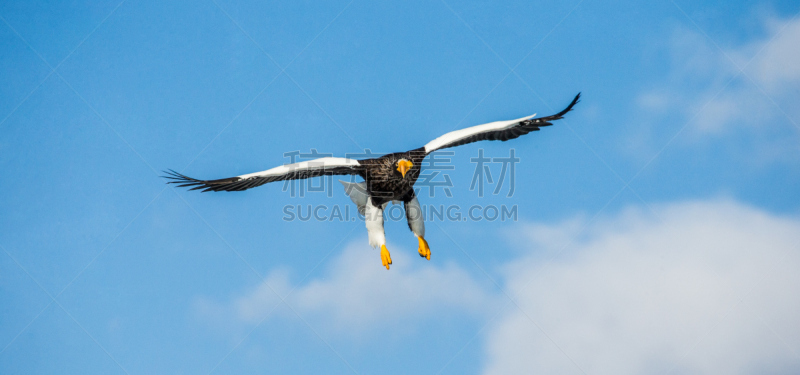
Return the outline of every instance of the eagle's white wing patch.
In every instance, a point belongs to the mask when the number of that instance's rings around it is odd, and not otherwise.
[[[499,121],[471,127],[450,132],[443,135],[433,140],[425,145],[425,152],[428,153],[438,149],[445,145],[452,143],[476,134],[493,131],[503,130],[514,126],[520,122],[532,118],[537,115],[535,114],[518,119],[505,121]]]
[[[302,170],[329,169],[339,167],[354,167],[359,165],[358,161],[354,159],[330,157],[325,157],[308,161],[285,165],[269,169],[264,171],[237,176],[238,177],[244,179],[256,177],[262,177],[281,176],[285,174]]]

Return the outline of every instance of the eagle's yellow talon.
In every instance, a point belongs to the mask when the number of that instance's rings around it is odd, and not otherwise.
[[[431,252],[427,242],[423,237],[417,237],[419,242],[419,247],[418,251],[421,257],[428,259],[426,260],[430,260],[430,256]]]
[[[385,245],[381,245],[381,258],[383,266],[385,266],[388,271],[392,262],[390,255],[390,254]]]

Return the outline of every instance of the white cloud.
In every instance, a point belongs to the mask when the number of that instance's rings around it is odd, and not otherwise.
[[[451,311],[476,316],[485,316],[497,310],[501,305],[496,287],[487,280],[477,281],[466,272],[454,264],[443,264],[433,261],[429,262],[418,257],[415,249],[391,248],[394,263],[389,271],[381,266],[378,252],[365,245],[366,241],[362,239],[349,245],[326,266],[327,271],[321,276],[299,285],[291,285],[288,272],[281,270],[271,273],[268,278],[269,287],[263,283],[237,297],[225,308],[200,298],[195,309],[211,313],[205,315],[213,319],[218,318],[223,309],[243,323],[259,323],[280,301],[275,292],[279,293],[302,317],[314,321],[313,326],[340,333],[355,334],[378,327],[399,327],[411,321],[423,320],[436,315],[440,311]]]
[[[303,311],[312,312],[321,318],[330,319],[330,324],[351,330],[367,326],[365,322],[386,326],[432,316],[436,310],[462,311],[475,314],[487,314],[498,307],[496,289],[488,283],[478,282],[462,269],[454,264],[428,264],[416,255],[416,249],[398,249],[392,252],[394,264],[388,273],[378,262],[377,252],[362,245],[351,246],[334,263],[329,277],[324,280],[314,280],[297,291],[290,303]]]
[[[754,77],[770,91],[775,92],[792,86],[796,88],[800,80],[800,34],[800,19],[793,22],[786,22],[773,20],[768,23],[771,34],[770,41],[760,41],[746,49],[757,51],[762,50],[758,59],[754,61],[753,68]]]
[[[645,209],[631,208],[588,224],[584,215],[556,224],[520,224],[514,247],[523,251],[501,269],[502,283],[525,313],[514,307],[489,324],[481,338],[485,352],[484,374],[580,373],[574,362],[588,374],[634,374],[665,373],[674,367],[673,373],[724,374],[797,373],[800,369],[800,231],[800,220],[778,216],[739,203],[722,201],[673,203],[655,206],[656,215]],[[421,261],[413,250],[393,248],[394,264],[389,272],[381,267],[376,252],[364,245],[364,240],[351,244],[327,264],[323,273],[301,283],[291,282],[288,271],[272,271],[268,282],[314,327],[335,335],[358,336],[366,332],[406,331],[433,317],[464,314],[488,321],[508,299],[481,275],[471,275],[455,264]],[[208,319],[251,326],[261,320],[280,301],[269,288],[260,285],[236,295],[226,302],[199,299],[195,310]],[[269,325],[281,320],[280,308],[268,319]]]
[[[541,256],[516,261],[514,268],[509,268],[507,282],[522,309],[542,327],[544,334],[517,308],[501,318],[493,327],[486,341],[487,360],[485,374],[580,373],[578,366],[588,374],[630,374],[663,373],[675,366],[675,373],[712,374],[762,373],[772,371],[800,370],[800,298],[800,221],[778,217],[732,202],[666,204],[657,208],[657,217],[635,208],[599,221],[533,280],[531,271],[543,265]],[[545,246],[536,252],[554,253],[564,245],[549,244],[540,225],[530,231],[531,241]],[[575,222],[553,226],[552,233],[570,232]]]
[[[676,30],[670,41],[671,67],[664,85],[642,92],[637,99],[640,108],[658,117],[669,116],[670,109],[679,111],[687,120],[696,115],[688,130],[696,139],[748,130],[759,132],[769,131],[771,127],[783,127],[791,121],[785,119],[784,111],[795,123],[800,122],[800,114],[795,105],[800,87],[800,31],[800,20],[793,21],[770,19],[765,21],[766,35],[754,38],[736,47],[721,49],[698,30],[681,28]],[[744,68],[743,74],[738,76],[739,68]]]

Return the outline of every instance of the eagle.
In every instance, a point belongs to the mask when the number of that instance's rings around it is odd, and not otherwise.
[[[365,181],[357,183],[341,181],[351,199],[364,217],[368,234],[369,243],[373,248],[380,247],[381,264],[389,270],[392,260],[385,241],[383,211],[390,202],[403,202],[409,228],[419,241],[418,254],[430,261],[431,250],[425,238],[424,222],[421,208],[413,188],[419,176],[422,161],[430,152],[481,141],[507,141],[551,125],[552,121],[559,120],[579,102],[580,96],[579,92],[567,107],[558,113],[544,117],[534,118],[536,114],[513,120],[492,122],[449,132],[429,142],[425,146],[404,152],[393,153],[374,158],[359,160],[347,158],[328,157],[280,166],[263,171],[215,180],[202,180],[186,176],[173,170],[165,171],[167,183],[204,192],[213,191],[242,191],[273,182],[336,175],[358,175]]]

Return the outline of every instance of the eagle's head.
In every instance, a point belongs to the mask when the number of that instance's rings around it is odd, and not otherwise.
[[[403,158],[404,159],[401,159],[396,162],[397,170],[397,171],[401,173],[402,177],[405,178],[406,173],[413,167],[413,163],[407,159]]]

